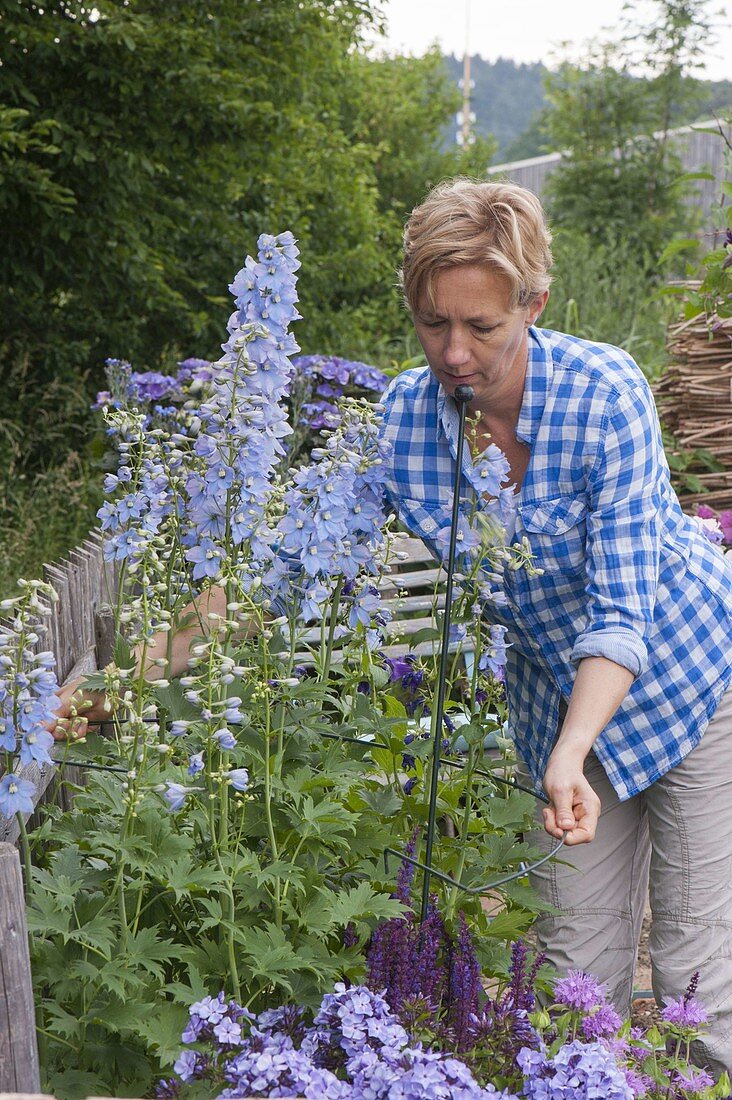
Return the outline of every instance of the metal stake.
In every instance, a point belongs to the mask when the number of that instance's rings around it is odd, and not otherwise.
[[[458,406],[459,418],[455,479],[453,489],[453,503],[447,569],[445,605],[436,701],[433,718],[434,726],[433,749],[428,821],[426,836],[425,864],[420,921],[424,922],[428,914],[432,858],[436,825],[436,813],[440,755],[443,733],[443,715],[448,656],[452,596],[459,514],[460,490],[464,445],[466,409],[474,397],[474,389],[468,385],[460,385],[455,388],[453,396]]]

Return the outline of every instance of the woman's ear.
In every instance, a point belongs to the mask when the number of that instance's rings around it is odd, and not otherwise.
[[[527,326],[535,324],[545,308],[549,297],[549,291],[547,288],[532,304],[527,311],[527,317],[526,324]]]

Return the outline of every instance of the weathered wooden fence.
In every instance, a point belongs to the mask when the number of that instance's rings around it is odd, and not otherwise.
[[[0,1093],[38,1093],[40,1086],[34,1007],[26,930],[24,894],[19,857],[14,844],[18,837],[17,819],[0,818]],[[46,621],[47,631],[35,646],[36,650],[52,649],[57,659],[57,679],[62,683],[103,666],[111,659],[113,642],[111,605],[115,599],[117,571],[103,559],[101,534],[93,532],[63,563],[44,566],[44,578],[53,585],[59,597]],[[36,806],[48,797],[50,784],[56,772],[52,765],[33,765],[18,766],[16,774],[36,784]],[[84,780],[76,768],[69,777],[76,783]],[[62,787],[56,795],[62,799],[66,796]]]
[[[719,202],[720,187],[725,178],[724,161],[725,144],[720,135],[718,122],[712,120],[672,130],[668,134],[670,143],[681,160],[683,171],[690,173],[706,170],[715,177],[710,180],[697,180],[690,184],[685,199],[687,204],[701,211],[704,230],[708,231],[707,221],[712,207]],[[541,156],[492,166],[486,171],[489,176],[501,176],[529,189],[542,198],[546,191],[547,182],[551,174],[569,154],[560,151]],[[732,124],[722,123],[721,128],[727,140],[732,142]],[[710,248],[716,247],[716,241],[706,239]]]
[[[115,601],[118,572],[113,563],[104,562],[101,533],[94,532],[61,563],[44,566],[44,579],[52,584],[58,595],[58,601],[52,604],[50,617],[45,620],[47,631],[34,646],[36,651],[50,649],[55,653],[57,664],[56,671],[58,682],[63,683],[104,666],[111,660],[114,639],[112,607]],[[17,775],[33,782],[36,787],[36,806],[43,800],[55,773],[53,766],[32,764],[18,766]],[[18,836],[18,821],[0,818],[0,842],[15,842]],[[74,771],[74,780],[81,777]]]

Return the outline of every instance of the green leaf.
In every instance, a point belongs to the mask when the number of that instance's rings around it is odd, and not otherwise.
[[[403,804],[403,800],[391,786],[378,785],[377,787],[364,787],[359,790],[359,796],[372,811],[381,817],[388,818],[397,813]]]
[[[403,907],[400,902],[382,893],[374,891],[368,882],[363,882],[332,897],[331,919],[335,925],[344,927],[350,922],[360,921],[368,918],[387,919],[391,917],[403,915]]]
[[[131,968],[138,967],[162,982],[165,971],[161,963],[173,960],[179,960],[182,956],[182,949],[172,941],[160,937],[155,927],[142,928],[135,934],[129,934],[127,940],[124,953],[128,964]]]
[[[61,1070],[53,1070],[49,1076],[49,1083],[48,1087],[54,1095],[71,1097],[104,1096],[109,1092],[109,1084],[105,1079],[93,1071],[74,1068],[65,1068]]]
[[[136,1032],[146,1040],[148,1048],[155,1052],[164,1067],[172,1066],[180,1055],[182,1047],[181,1036],[188,1019],[187,1007],[172,1003],[166,1003],[158,1006],[137,1023]],[[198,986],[200,992],[186,999],[186,1005],[207,995],[208,991],[205,986]]]
[[[435,641],[441,639],[442,634],[440,630],[433,627],[424,627],[412,634],[405,632],[401,634],[408,642],[412,649],[424,642],[431,641]]]
[[[484,801],[481,807],[482,815],[494,826],[498,828],[512,828],[519,829],[524,823],[526,816],[533,813],[534,802],[531,796],[522,792],[510,792],[507,797],[495,796]]]
[[[177,720],[200,721],[200,711],[184,697],[184,689],[177,678],[169,681],[167,688],[154,683],[151,692],[165,710],[172,721]]]
[[[700,243],[697,238],[685,238],[672,241],[664,248],[658,259],[658,264],[661,265],[667,261],[680,253],[688,251],[695,251],[699,249]]]
[[[488,919],[487,936],[508,941],[512,941],[520,937],[526,929],[527,923],[527,915],[521,911],[505,909],[495,915],[491,914]]]

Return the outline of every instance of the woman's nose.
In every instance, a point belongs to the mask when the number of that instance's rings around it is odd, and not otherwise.
[[[466,340],[463,335],[454,330],[447,335],[444,353],[444,357],[445,365],[451,367],[463,366],[469,361],[470,353]]]

